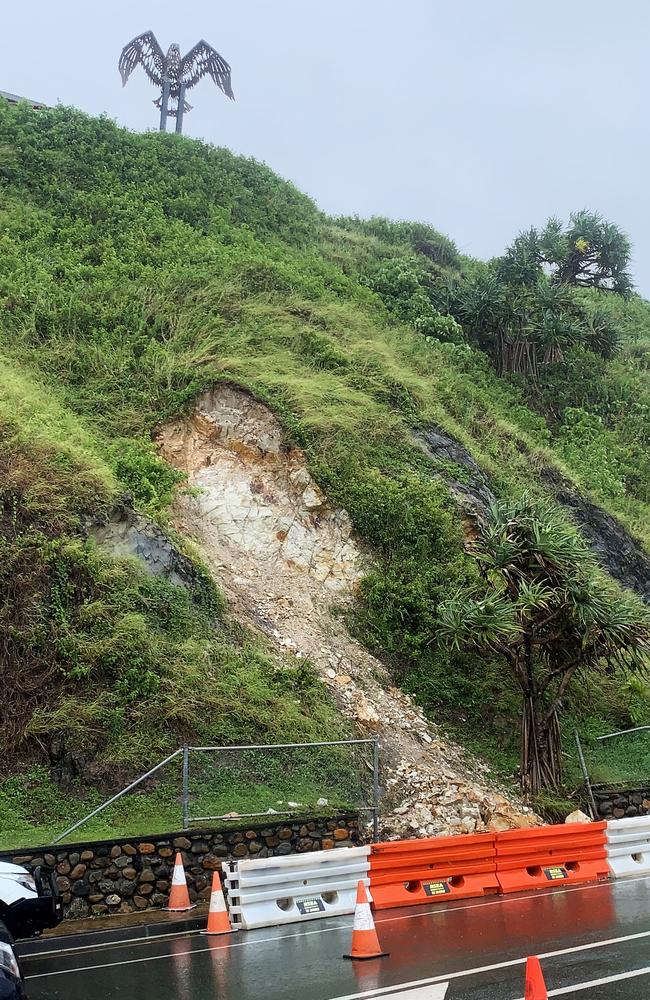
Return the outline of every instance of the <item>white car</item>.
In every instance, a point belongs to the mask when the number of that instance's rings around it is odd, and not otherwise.
[[[32,875],[22,866],[0,861],[0,1000],[25,1000],[24,984],[14,949],[14,938],[38,936],[44,928],[56,926],[62,918],[62,901],[53,872],[45,873],[37,867]]]
[[[31,875],[24,867],[6,862],[0,862],[0,918],[14,938],[31,937],[40,934],[43,929],[56,926],[62,918],[62,901],[53,871],[46,873],[38,866]]]

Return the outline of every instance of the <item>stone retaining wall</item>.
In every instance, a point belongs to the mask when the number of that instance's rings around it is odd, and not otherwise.
[[[175,853],[181,851],[183,858],[190,897],[192,901],[209,899],[212,871],[220,869],[223,860],[276,856],[358,845],[362,842],[357,815],[346,814],[329,819],[304,819],[232,829],[183,831],[147,838],[135,838],[42,847],[0,854],[0,860],[11,861],[30,870],[40,864],[55,869],[60,890],[63,895],[65,917],[69,919],[113,913],[127,913],[165,905],[169,894]]]
[[[650,815],[650,789],[638,789],[630,791],[619,791],[595,790],[594,795],[600,819],[617,819],[627,817]]]

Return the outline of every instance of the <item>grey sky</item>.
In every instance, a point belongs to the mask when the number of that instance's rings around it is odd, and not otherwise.
[[[500,252],[520,229],[584,207],[597,210],[629,232],[634,244],[634,273],[639,290],[650,297],[649,98],[650,1],[646,0],[415,0],[320,0],[233,0],[219,5],[212,0],[35,0],[13,3],[3,11],[0,88],[52,103],[59,100],[95,114],[104,112],[134,130],[156,126],[155,92],[139,69],[123,91],[116,65],[121,47],[134,35],[153,28],[163,48],[176,39],[184,51],[204,36],[232,65],[236,103],[229,102],[206,80],[188,95],[194,109],[185,119],[185,132],[262,160],[314,197],[326,212],[422,219],[451,236],[463,251],[485,258]]]

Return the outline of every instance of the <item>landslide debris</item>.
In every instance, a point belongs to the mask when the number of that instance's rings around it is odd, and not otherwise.
[[[165,460],[187,475],[190,490],[178,495],[174,510],[175,527],[193,540],[223,590],[236,617],[268,636],[286,656],[306,657],[315,665],[342,713],[364,734],[378,733],[382,743],[383,834],[389,836],[467,833],[535,824],[537,817],[521,803],[503,793],[490,778],[488,767],[457,746],[428,721],[409,696],[395,687],[385,667],[349,635],[341,615],[332,612],[350,603],[369,558],[355,537],[348,513],[330,503],[309,473],[304,452],[289,442],[278,420],[268,408],[240,389],[225,384],[201,394],[192,413],[165,424],[156,438]]]

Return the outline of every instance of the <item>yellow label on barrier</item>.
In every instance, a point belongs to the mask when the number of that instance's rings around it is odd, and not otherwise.
[[[421,883],[426,895],[430,896],[446,894],[450,892],[449,883],[442,881],[430,882]]]
[[[325,906],[321,898],[317,897],[310,897],[296,900],[296,904],[299,911],[302,915],[309,915],[326,910]]]
[[[568,872],[564,867],[558,866],[543,869],[545,875],[547,879],[552,881],[557,880],[562,880],[568,878]]]

